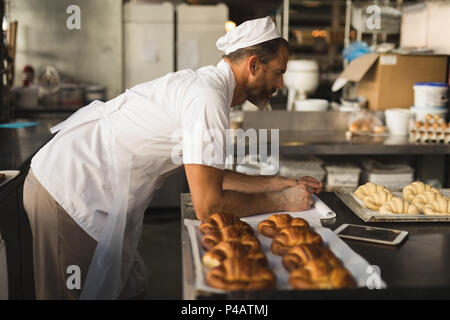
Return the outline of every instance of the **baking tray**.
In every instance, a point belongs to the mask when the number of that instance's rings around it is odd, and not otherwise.
[[[342,188],[334,192],[360,219],[366,222],[450,222],[450,215],[426,215],[422,214],[418,215],[398,214],[387,215],[385,214],[381,214],[377,211],[371,210],[365,207],[362,201],[353,195],[354,191],[358,188]],[[403,198],[401,190],[395,190],[397,191],[390,190],[396,197]],[[450,189],[438,189],[445,196],[450,197]]]
[[[318,197],[315,203],[315,209],[310,209],[310,214],[307,212],[288,212],[292,217],[301,217],[307,220],[313,230],[320,234],[326,246],[342,261],[344,265],[350,272],[357,283],[357,288],[367,287],[370,275],[368,272],[370,265],[365,259],[355,252],[340,238],[330,229],[322,227],[319,221],[331,211]],[[192,250],[192,255],[194,266],[195,287],[199,292],[220,293],[224,293],[224,290],[216,289],[209,286],[206,282],[206,274],[208,270],[202,263],[201,259],[206,252],[200,243],[203,236],[200,230],[200,220],[185,219],[184,223],[187,228]],[[262,251],[266,256],[268,260],[270,269],[275,273],[277,279],[276,290],[293,290],[289,283],[289,274],[282,265],[282,258],[272,253],[271,248],[272,239],[261,235],[257,230],[257,224],[269,216],[277,213],[270,213],[243,218],[252,228],[261,244]],[[386,283],[380,278],[380,288],[387,288]]]

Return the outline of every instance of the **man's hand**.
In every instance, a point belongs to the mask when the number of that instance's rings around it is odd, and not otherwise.
[[[298,179],[298,184],[304,186],[308,192],[312,193],[317,194],[321,192],[323,188],[323,184],[314,178],[309,176],[305,176]]]
[[[283,200],[286,211],[295,212],[304,211],[309,209],[313,203],[312,199],[311,194],[303,184],[299,184],[299,185],[291,187],[286,188],[281,191],[283,196]]]

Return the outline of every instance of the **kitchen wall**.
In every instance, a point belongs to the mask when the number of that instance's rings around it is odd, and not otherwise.
[[[122,0],[102,0],[98,1],[84,0],[41,0],[37,1],[23,0],[15,0],[10,2],[10,15],[11,21],[18,20],[18,25],[15,84],[21,84],[21,70],[25,64],[31,64],[36,70],[48,64],[54,65],[60,73],[81,82],[100,84],[107,87],[108,99],[115,97],[122,92],[122,80],[123,76],[122,63]],[[65,12],[70,5],[76,5],[80,7],[81,29],[68,29],[66,22],[72,14]]]

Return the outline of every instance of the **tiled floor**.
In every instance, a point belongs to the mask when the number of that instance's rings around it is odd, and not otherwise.
[[[139,251],[149,267],[150,273],[150,281],[149,288],[144,299],[182,299],[182,272],[181,265],[182,261],[181,248],[181,234],[180,209],[176,209],[152,210],[147,212],[144,221],[141,239],[139,246]]]

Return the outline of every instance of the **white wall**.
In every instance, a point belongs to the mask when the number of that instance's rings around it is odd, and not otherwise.
[[[122,63],[122,0],[13,0],[10,5],[12,21],[17,20],[18,24],[16,63],[16,85],[21,83],[21,71],[24,65],[30,64],[37,70],[48,64],[54,65],[62,74],[81,82],[101,84],[107,87],[109,100],[122,92],[122,80],[123,76]],[[66,13],[67,7],[71,5],[78,5],[81,10],[81,30],[69,30],[66,26],[66,20],[71,15]]]

